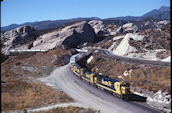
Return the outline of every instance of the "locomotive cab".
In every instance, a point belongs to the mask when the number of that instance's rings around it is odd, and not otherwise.
[[[121,86],[120,84],[121,89],[121,93],[124,94],[129,94],[130,92],[130,87],[129,83],[122,82]]]
[[[120,86],[121,90],[121,98],[123,99],[127,99],[128,101],[130,94],[130,84],[125,82],[122,82]]]

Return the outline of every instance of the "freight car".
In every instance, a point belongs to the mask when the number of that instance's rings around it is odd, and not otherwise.
[[[99,88],[105,91],[107,91],[114,95],[120,96],[123,99],[128,99],[130,94],[130,87],[129,83],[127,83],[123,81],[118,81],[114,79],[104,76],[95,74],[96,73],[91,72],[84,68],[81,68],[79,65],[75,64],[72,69],[73,73],[79,77],[79,78],[84,80],[88,82],[89,84],[93,84],[94,86]]]

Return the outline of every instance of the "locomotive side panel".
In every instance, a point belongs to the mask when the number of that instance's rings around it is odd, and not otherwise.
[[[86,70],[83,75],[82,78],[87,81],[93,84],[94,84],[94,75],[95,77],[94,73],[87,70]]]
[[[72,70],[74,73],[75,74],[79,77],[81,76],[80,71],[81,67],[80,69],[80,66],[76,65],[74,65],[72,69]]]
[[[97,85],[102,88],[110,91],[114,91],[117,89],[114,89],[113,85],[111,84],[114,84],[110,81],[108,81],[110,80],[105,77],[101,75],[98,75],[97,78],[98,78],[98,82]]]

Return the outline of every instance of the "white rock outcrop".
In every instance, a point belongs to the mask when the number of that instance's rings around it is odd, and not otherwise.
[[[15,29],[7,31],[1,35],[1,39],[3,43],[2,48],[2,52],[5,54],[9,54],[8,50],[11,48],[16,48],[14,47],[25,45],[23,44],[28,44],[28,43],[33,41],[36,40],[36,39],[38,35],[38,31],[33,28],[34,27],[28,26],[21,26],[23,27],[19,27]],[[29,49],[29,46],[28,47]]]
[[[100,20],[91,20],[93,21],[89,21],[88,24],[90,24],[92,28],[93,28],[95,33],[97,34],[95,35],[101,36],[105,36],[105,32],[106,33],[104,25],[102,21]]]
[[[150,104],[152,106],[157,107],[162,110],[163,109],[166,107],[169,108],[171,107],[171,94],[170,96],[167,92],[163,92],[160,90],[157,92],[152,96],[148,96],[147,99],[147,104]]]
[[[93,28],[85,21],[84,21],[62,28],[64,29],[54,31],[40,36],[39,39],[33,42],[33,48],[30,49],[34,49],[36,48],[49,49],[47,50],[52,49],[57,47],[61,45],[64,45],[68,47],[75,47],[79,45],[87,42],[89,43],[93,43],[95,40],[95,34]]]
[[[163,20],[156,23],[159,25],[165,25],[169,23],[169,21],[167,20]]]
[[[131,31],[136,32],[138,29],[138,27],[132,23],[127,23],[123,25],[122,28],[124,32],[127,31]]]
[[[131,39],[136,40],[141,40],[145,37],[144,36],[136,34],[128,33],[127,33],[120,43],[117,48],[113,50],[113,53],[117,55],[126,55],[132,52],[138,51],[137,50],[137,49],[129,44],[129,40]]]

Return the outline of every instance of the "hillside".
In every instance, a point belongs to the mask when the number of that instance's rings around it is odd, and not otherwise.
[[[2,99],[2,111],[16,110],[24,108],[37,107],[43,105],[48,105],[53,103],[72,102],[73,100],[64,93],[58,89],[54,90],[51,88],[42,84],[38,83],[37,78],[45,77],[49,75],[55,68],[63,66],[69,63],[69,59],[72,55],[78,53],[74,50],[77,48],[92,48],[105,49],[115,55],[126,57],[150,60],[171,62],[171,54],[170,45],[171,35],[170,37],[171,26],[170,21],[166,19],[160,20],[150,18],[146,18],[140,21],[130,20],[119,20],[107,19],[103,20],[97,19],[86,21],[77,21],[68,23],[57,28],[40,30],[35,29],[33,26],[21,26],[2,33],[1,34],[1,45],[2,49],[1,54],[2,58],[1,62],[2,73],[1,71]],[[171,95],[171,89],[170,74],[171,70],[169,66],[155,66],[128,62],[117,59],[111,59],[101,55],[95,51],[86,65],[92,71],[113,78],[130,82],[131,86],[140,89],[152,92],[152,94],[160,90]],[[79,108],[69,108],[78,111]],[[60,111],[66,111],[66,109],[60,109]],[[85,111],[93,112],[89,109]],[[53,87],[51,83],[49,86]]]

